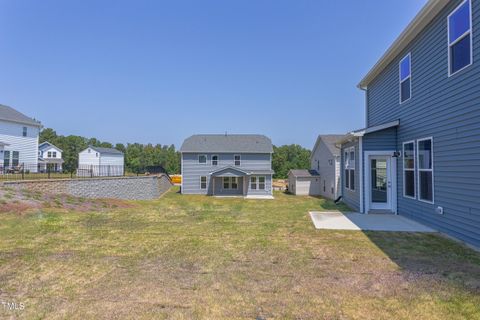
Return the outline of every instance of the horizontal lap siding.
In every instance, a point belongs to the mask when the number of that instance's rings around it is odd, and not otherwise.
[[[314,149],[311,161],[311,169],[317,170],[321,178],[321,182],[320,195],[330,198],[336,198],[338,180],[339,178],[339,173],[336,169],[336,162],[338,157],[332,154],[330,150],[323,140],[321,140],[318,145],[316,149]],[[323,186],[325,182],[326,189],[324,192]]]
[[[6,121],[0,121],[0,141],[9,144],[3,148],[4,150],[12,152],[17,150],[19,153],[19,162],[20,164],[24,163],[32,171],[36,171],[36,167],[38,163],[38,147],[39,127],[30,126]],[[23,138],[23,127],[27,127],[27,136]]]
[[[183,153],[182,156],[182,193],[195,194],[211,194],[212,190],[211,181],[208,179],[211,172],[216,171],[224,167],[230,166],[234,167],[234,153]],[[241,157],[241,165],[237,167],[241,170],[271,170],[271,158],[270,154],[244,154],[238,153]],[[207,176],[207,189],[200,189],[200,176]],[[205,154],[207,157],[207,164],[198,164],[198,155]],[[213,155],[217,155],[219,159],[217,166],[212,166],[211,160]],[[269,184],[271,189],[271,176]],[[265,191],[257,193],[265,193]]]
[[[368,125],[372,126],[399,119],[400,123],[397,133],[397,149],[401,151],[403,142],[432,136],[434,141],[434,186],[435,204],[430,204],[403,197],[403,178],[402,161],[398,158],[398,210],[400,214],[408,216],[473,244],[480,245],[480,82],[480,0],[472,0],[473,18],[473,48],[474,52],[473,65],[448,78],[447,15],[462,1],[455,0],[450,3],[410,45],[410,46],[369,85],[367,94],[368,106]],[[409,51],[412,55],[412,99],[399,105],[398,63]],[[438,205],[444,207],[444,215],[435,214],[435,209]]]
[[[342,145],[341,160],[341,187],[342,191],[343,201],[345,203],[351,208],[358,211],[360,210],[360,194],[359,187],[360,183],[359,168],[359,145],[358,140],[354,142],[349,142]],[[355,190],[350,190],[345,188],[345,180],[344,182],[345,177],[344,170],[345,170],[344,163],[345,163],[344,158],[344,150],[353,146],[355,147]]]

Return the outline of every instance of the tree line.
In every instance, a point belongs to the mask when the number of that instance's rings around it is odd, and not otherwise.
[[[67,136],[59,135],[52,128],[45,128],[40,134],[40,143],[47,141],[63,150],[64,170],[71,172],[77,168],[78,164],[78,154],[89,146],[99,147],[114,148],[124,153],[125,157],[125,168],[127,172],[139,173],[143,173],[148,166],[162,166],[170,174],[180,173],[181,167],[180,154],[173,145],[129,143],[125,145],[121,143],[114,144],[98,140],[99,139],[72,135]],[[293,145],[274,146],[274,153],[272,157],[272,167],[275,172],[274,177],[282,179],[287,177],[289,169],[310,169],[310,150],[304,148],[299,145],[291,144]]]

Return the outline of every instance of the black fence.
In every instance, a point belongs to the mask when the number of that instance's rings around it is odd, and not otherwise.
[[[73,179],[77,178],[82,179],[88,178],[107,177],[134,176],[167,173],[162,166],[147,166],[138,168],[133,172],[125,170],[124,166],[112,165],[81,165],[71,170],[64,170],[60,164],[22,164],[7,166],[0,165],[0,181],[21,180],[52,179]]]

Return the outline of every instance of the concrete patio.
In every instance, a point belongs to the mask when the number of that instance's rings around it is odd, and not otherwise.
[[[345,230],[374,231],[408,232],[436,232],[436,231],[419,223],[398,215],[388,214],[372,214],[348,213],[344,213],[336,211],[326,212],[317,212],[313,211],[309,213],[316,229]]]

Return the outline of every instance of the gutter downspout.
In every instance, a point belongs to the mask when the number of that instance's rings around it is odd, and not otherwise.
[[[364,182],[365,178],[363,172],[364,172],[363,145],[363,136],[359,137],[359,151],[360,173],[359,171],[360,177],[360,212],[363,213],[368,214],[366,211],[365,213],[364,202],[365,197],[364,192]],[[365,128],[368,128],[368,92],[366,87],[359,87],[360,90],[364,91],[365,95]]]

